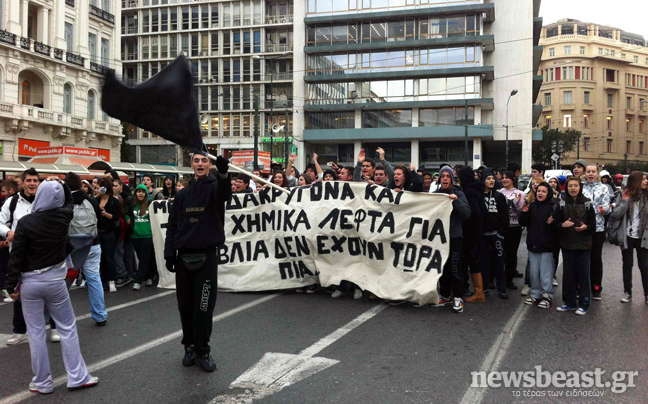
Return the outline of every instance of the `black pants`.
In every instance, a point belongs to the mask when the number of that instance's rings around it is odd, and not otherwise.
[[[443,268],[443,272],[440,281],[440,292],[442,296],[449,296],[451,290],[455,298],[463,298],[463,289],[464,291],[462,265],[461,265],[463,250],[463,240],[460,238],[452,238],[450,241],[450,255]]]
[[[623,276],[624,292],[632,295],[632,286],[633,250],[636,250],[638,265],[641,275],[643,287],[644,295],[648,297],[648,249],[641,248],[641,239],[626,237],[628,246],[627,250],[622,250],[622,260]]]
[[[556,247],[553,252],[553,276],[555,279],[559,260],[560,251],[560,247]]]
[[[590,262],[591,279],[591,283],[592,291],[596,290],[602,286],[603,268],[602,257],[602,253],[603,245],[605,241],[606,233],[604,232],[595,232],[593,235],[593,239]]]
[[[494,271],[498,293],[506,293],[506,279],[504,265],[504,251],[503,244],[505,240],[494,234],[492,235],[483,235],[480,241],[479,252],[479,262],[484,284],[486,289],[491,275],[491,270]]]
[[[5,289],[6,278],[8,271],[9,253],[9,249],[5,247],[5,248],[0,249],[0,290]]]
[[[13,304],[13,333],[18,334],[26,334],[27,328],[24,318],[22,309],[22,305],[20,300],[16,300]]]
[[[563,256],[563,275],[562,296],[564,304],[571,307],[577,307],[576,300],[577,289],[580,285],[578,307],[586,309],[590,306],[591,299],[590,292],[590,251],[585,250],[581,251],[575,250],[562,250]]]
[[[505,271],[507,284],[513,280],[517,271],[517,265],[518,261],[517,258],[518,250],[521,239],[523,229],[519,225],[514,227],[509,227],[508,232],[504,241],[505,265]]]
[[[101,258],[102,268],[102,280],[105,286],[110,281],[115,281],[117,276],[115,262],[115,251],[117,238],[115,232],[109,231],[98,234],[102,252]]]
[[[149,270],[149,262],[153,248],[153,243],[152,238],[132,238],[132,244],[136,252],[139,261],[138,268],[136,273],[135,282],[139,284],[143,284],[146,279],[152,279],[147,277],[147,273]]]
[[[202,268],[190,271],[185,266],[182,260],[182,253],[178,257],[176,268],[176,283],[177,297],[183,332],[182,344],[186,346],[194,346],[195,351],[199,356],[210,352],[209,342],[212,331],[212,317],[216,302],[217,290],[217,263],[215,251],[206,253],[207,259]]]

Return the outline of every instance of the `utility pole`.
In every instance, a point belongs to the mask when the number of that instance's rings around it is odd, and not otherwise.
[[[577,159],[580,159],[580,134],[577,139]]]
[[[556,134],[556,154],[558,155],[558,159],[556,161],[556,169],[559,169],[560,167],[560,155],[561,157],[560,149],[559,132],[557,129]]]
[[[469,100],[465,99],[465,131],[464,158],[464,166],[468,166],[468,101]]]
[[[285,115],[285,123],[284,130],[285,134],[284,145],[284,168],[287,169],[287,165],[289,164],[289,149],[290,145],[289,140],[289,134],[288,130],[289,126],[289,120],[288,111],[286,108]]]
[[[626,152],[624,155],[624,173],[628,174],[627,173],[627,163],[628,155]]]
[[[258,156],[259,126],[259,97],[258,93],[255,93],[254,98],[254,112],[255,110],[254,119],[254,146],[253,167],[254,171],[259,169],[258,164]]]
[[[273,135],[272,126],[273,125],[268,122],[268,126],[270,138],[270,161],[272,165],[273,159]],[[270,96],[274,97],[273,94],[273,78],[274,74],[272,71],[270,74]],[[272,119],[273,115],[274,100],[273,98],[270,102],[270,119]]]

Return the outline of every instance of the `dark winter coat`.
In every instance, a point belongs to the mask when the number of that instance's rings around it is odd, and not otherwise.
[[[520,225],[527,227],[528,232],[526,241],[528,250],[534,252],[553,252],[556,245],[556,229],[555,220],[550,225],[546,222],[557,211],[557,205],[552,202],[550,198],[542,202],[537,200],[530,204],[528,212],[522,212],[520,218]]]
[[[488,235],[491,234],[497,234],[502,238],[506,237],[509,225],[509,218],[508,207],[505,196],[494,189],[490,191],[482,194],[482,204],[484,204],[486,208],[486,215],[484,216],[483,223],[482,234]]]

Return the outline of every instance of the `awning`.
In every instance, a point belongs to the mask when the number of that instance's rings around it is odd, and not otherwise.
[[[126,172],[169,174],[183,174],[188,175],[194,173],[192,169],[188,167],[180,167],[163,165],[141,164],[121,162],[113,162],[97,161],[88,167],[89,170],[97,170],[104,171],[108,169],[113,169]]]
[[[86,168],[78,165],[64,165],[44,164],[25,162],[27,163],[15,162],[0,162],[0,172],[8,172],[13,173],[22,172],[33,167],[40,173],[62,174],[66,174],[69,172],[73,172],[81,175],[84,174],[91,174]]]

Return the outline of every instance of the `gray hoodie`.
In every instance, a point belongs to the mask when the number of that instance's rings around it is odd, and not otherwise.
[[[62,185],[58,182],[54,181],[45,181],[38,188],[32,207],[32,212],[45,211],[57,208],[60,208],[64,205],[65,197]]]

